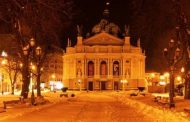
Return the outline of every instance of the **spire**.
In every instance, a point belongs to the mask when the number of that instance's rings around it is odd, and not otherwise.
[[[103,17],[106,19],[110,18],[109,17],[109,8],[110,2],[107,0],[106,3],[105,9],[104,9],[103,13]]]
[[[71,47],[71,40],[69,40],[69,47]]]
[[[129,25],[125,25],[125,35],[126,37],[129,36],[130,26]]]
[[[71,41],[68,37],[67,47],[71,47]]]
[[[67,47],[69,47],[69,39],[68,37],[67,43]]]
[[[140,37],[137,41],[137,46],[140,47]]]

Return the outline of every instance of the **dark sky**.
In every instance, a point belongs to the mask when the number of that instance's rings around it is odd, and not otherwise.
[[[176,27],[175,21],[176,19],[174,3],[170,0],[110,0],[110,6],[109,8],[110,12],[110,21],[118,25],[122,31],[125,24],[130,26],[130,34],[132,42],[131,43],[132,45],[136,45],[136,41],[140,36],[141,40],[141,44],[142,48],[146,50],[146,70],[151,71],[166,71],[167,67],[166,61],[163,56],[163,49],[168,46],[168,43],[171,38],[176,39],[175,30],[175,25]],[[84,36],[87,32],[91,32],[92,27],[99,22],[102,17],[102,13],[105,7],[106,0],[74,0],[76,7],[80,14],[76,16],[70,28],[64,35],[63,47],[65,47],[67,41],[65,41],[67,37],[71,38],[74,46],[76,42],[76,24],[83,25],[83,34]],[[188,17],[190,15],[190,0],[181,0],[182,9]]]
[[[74,21],[67,33],[68,37],[72,39],[73,43],[77,43],[75,42],[76,34],[76,25],[83,25],[83,34],[85,37],[86,33],[91,32],[92,27],[100,21],[103,16],[102,14],[105,7],[106,0],[74,0],[76,7],[79,11],[79,15],[75,17]],[[127,8],[129,8],[125,6],[129,5],[127,3],[128,0],[113,0],[109,2],[111,3],[110,4],[109,8],[110,12],[110,20],[119,26],[122,30],[124,29],[124,25],[128,23],[128,13]],[[66,45],[64,42],[64,46]]]
[[[106,3],[108,1],[104,0],[74,0],[75,6],[76,4],[76,8],[79,12],[79,15],[75,17],[75,19],[70,28],[64,35],[63,46],[64,48],[67,44],[67,40],[68,36],[71,40],[72,38],[72,46],[76,44],[76,34],[77,36],[76,29],[76,24],[83,25],[83,35],[85,36],[87,32],[91,32],[92,27],[100,21],[103,16],[102,14],[104,9],[105,9]],[[123,33],[124,31],[124,27],[125,25],[129,25],[135,21],[133,15],[136,13],[132,10],[131,10],[133,3],[130,1],[132,0],[110,0],[109,11],[110,9],[110,21],[118,25],[122,31]],[[130,42],[134,45],[136,45],[136,41],[139,37],[133,34],[131,34],[132,42]],[[142,45],[146,50],[146,46],[143,42],[143,39],[142,41]],[[147,53],[149,55],[153,55],[148,53]]]

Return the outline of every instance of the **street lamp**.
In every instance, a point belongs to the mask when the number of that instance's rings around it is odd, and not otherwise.
[[[1,55],[3,58],[2,62],[1,63],[2,67],[4,65],[6,65],[7,61],[5,58],[8,56],[6,52],[4,51],[2,51]],[[3,84],[4,80],[4,76],[2,71],[1,78],[0,77],[1,81],[1,85],[2,91],[2,96],[4,93],[4,84],[3,86],[4,82]]]
[[[31,71],[35,69],[35,67],[32,63],[31,61],[32,61],[34,56],[33,55],[33,49],[35,45],[35,41],[34,38],[31,38],[29,42],[29,46],[28,44],[27,46],[23,47],[23,54],[26,56],[28,56],[30,64],[29,63],[29,67],[30,73],[29,71],[30,75],[30,83],[32,87],[31,102],[32,105],[34,105],[35,101],[34,91],[33,84],[33,77],[32,79],[33,75],[33,71]]]
[[[33,80],[33,71],[35,68],[35,67],[31,62],[30,65],[30,82],[32,91],[31,98],[31,104],[34,105],[35,101],[34,91]]]
[[[38,46],[35,51],[36,51],[37,61],[37,96],[41,96],[41,90],[40,83],[41,85],[40,79],[41,73],[40,64],[41,58],[42,50],[40,46]]]
[[[81,92],[81,79],[78,79],[79,89]]]
[[[169,106],[170,108],[175,107],[175,104],[173,99],[174,95],[174,72],[175,66],[181,59],[180,54],[180,50],[178,46],[179,43],[176,44],[174,40],[172,38],[169,43],[169,47],[164,49],[164,55],[167,61],[170,72],[170,90],[169,94],[170,98],[170,102]]]
[[[125,79],[123,79],[122,81],[121,79],[122,86],[122,90],[125,91],[125,84],[129,82]]]
[[[167,85],[169,81],[169,77],[170,75],[167,71],[165,74],[164,72],[165,81],[166,79],[166,83]]]

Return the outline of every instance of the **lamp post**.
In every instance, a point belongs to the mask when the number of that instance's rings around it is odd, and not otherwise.
[[[122,90],[125,91],[125,85],[128,81],[126,79],[122,79],[124,80],[121,80],[122,86]]]
[[[173,0],[174,7],[173,8],[175,9],[176,17],[176,24],[177,24],[176,28],[176,32],[177,40],[180,41],[180,42],[183,46],[183,53],[186,66],[185,67],[185,94],[184,98],[186,99],[190,99],[190,31],[188,17],[186,16],[184,10],[183,12],[182,0]]]
[[[56,79],[55,73],[51,75],[52,81],[50,88],[51,86],[50,90],[52,91],[55,91],[55,77]]]
[[[80,92],[81,90],[81,79],[78,79],[79,89]]]
[[[175,104],[173,99],[174,95],[174,75],[175,65],[181,60],[180,53],[179,45],[178,45],[179,43],[176,44],[174,40],[172,38],[169,43],[169,47],[164,49],[164,55],[167,61],[170,72],[170,93],[169,91],[170,102],[169,106],[170,108],[175,107]]]
[[[6,52],[4,51],[2,51],[1,57],[2,55],[3,59],[1,63],[2,67],[3,66],[7,63],[5,58],[8,56]],[[1,78],[1,82],[2,92],[2,96],[4,93],[4,82],[3,84],[4,80],[4,75],[2,71]]]
[[[38,46],[35,51],[36,51],[37,61],[37,96],[41,96],[41,92],[40,81],[41,71],[40,67],[40,63],[41,59],[39,58],[41,58],[42,50],[40,46]]]
[[[0,74],[1,87],[2,96],[4,94],[3,85],[3,74]]]
[[[30,82],[32,91],[31,98],[31,104],[34,105],[35,101],[34,89],[33,82],[33,71],[31,70],[34,70],[34,67],[32,63],[30,65]]]
[[[32,87],[31,102],[31,103],[33,106],[35,102],[35,98],[33,84],[33,71],[31,70],[34,70],[34,64],[33,66],[32,61],[34,57],[33,49],[35,45],[35,41],[34,38],[31,38],[29,42],[29,46],[28,44],[27,46],[23,48],[23,54],[29,58],[30,59],[28,59],[30,63],[29,66],[29,71],[30,79],[30,83]]]
[[[165,81],[166,79],[166,83],[167,85],[169,81],[169,77],[170,75],[167,71],[165,74],[164,72]]]

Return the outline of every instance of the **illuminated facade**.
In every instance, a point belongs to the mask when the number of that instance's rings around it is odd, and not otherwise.
[[[80,28],[78,31],[77,44],[71,48],[70,39],[68,42],[68,46],[67,46],[65,55],[63,57],[63,79],[64,83],[69,89],[78,90],[80,89],[85,90],[117,90],[122,89],[122,85],[123,85],[121,81],[126,80],[124,85],[124,89],[127,89],[141,87],[146,87],[145,78],[145,55],[142,51],[140,44],[140,38],[138,41],[137,47],[130,44],[130,37],[128,33],[128,28],[126,28],[125,36],[122,38],[119,37],[120,30],[118,26],[113,23],[111,23],[104,19],[102,19],[98,24],[93,27],[92,32],[92,36],[88,36],[87,38],[83,38],[80,33]]]
[[[8,53],[8,58],[10,55],[9,56],[10,52],[13,56],[18,51],[17,49],[18,45],[17,44],[14,36],[10,34],[0,34],[0,93],[5,92],[5,93],[7,92],[11,92],[11,86],[10,75],[7,68],[8,68],[7,66],[7,62],[5,57],[3,57],[2,52],[4,51]],[[22,86],[22,77],[20,73],[18,73],[15,84],[14,83],[15,91],[17,90],[21,90]],[[12,70],[11,75],[13,79],[14,74]]]
[[[10,74],[9,74],[10,72],[13,79],[14,73],[13,71],[9,72],[8,69],[7,64],[5,64],[5,60],[6,61],[4,58],[0,57],[0,93],[6,92],[10,92],[12,91],[11,86]],[[14,85],[15,91],[17,90],[21,90],[22,82],[22,77],[20,73],[18,73],[15,84]]]
[[[57,82],[62,82],[63,74],[63,53],[55,52],[57,53],[52,53],[48,54],[46,59],[48,59],[44,62],[43,69],[43,73],[41,79],[41,81],[45,83],[46,84],[45,87],[50,87],[54,85],[56,81]]]

